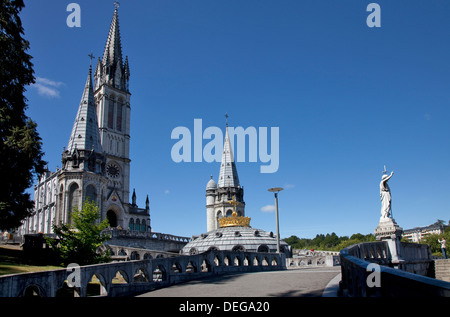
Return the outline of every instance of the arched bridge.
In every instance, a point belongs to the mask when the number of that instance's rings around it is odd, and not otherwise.
[[[164,287],[195,279],[210,277],[229,273],[246,272],[253,272],[285,270],[285,254],[269,253],[237,252],[212,250],[198,255],[182,256],[160,258],[93,265],[41,272],[0,276],[0,297],[40,296],[45,297],[68,296],[83,297],[91,295],[110,296],[124,296],[147,292],[153,289]]]

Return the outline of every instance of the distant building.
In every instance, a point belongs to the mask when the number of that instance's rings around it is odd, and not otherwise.
[[[448,226],[448,225],[433,224],[428,226],[422,227],[417,227],[410,229],[404,230],[403,233],[402,238],[406,238],[407,239],[411,242],[415,242],[417,243],[421,241],[421,239],[433,234],[442,234]]]

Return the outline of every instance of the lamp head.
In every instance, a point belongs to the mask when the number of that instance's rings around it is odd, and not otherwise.
[[[277,193],[283,190],[283,188],[279,187],[276,187],[268,189],[268,191],[272,192]]]

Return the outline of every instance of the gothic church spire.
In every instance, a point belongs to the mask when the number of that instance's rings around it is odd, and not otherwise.
[[[117,7],[114,12],[113,18],[111,24],[107,40],[103,56],[103,63],[109,63],[110,65],[114,65],[118,63],[123,64],[122,55],[122,51],[119,26],[118,11]]]
[[[218,187],[240,187],[239,179],[233,155],[232,148],[229,136],[228,127],[228,122],[226,125],[226,131],[223,149],[222,160],[219,175]]]
[[[75,120],[72,130],[67,149],[68,152],[72,154],[75,149],[91,151],[92,150],[97,153],[104,153],[100,141],[100,137],[98,127],[98,122],[95,104],[94,101],[94,96],[92,80],[92,69],[90,66],[89,70],[89,74],[84,88],[83,93]]]
[[[98,61],[95,73],[96,89],[100,87],[103,84],[107,84],[124,91],[128,91],[129,69],[128,57],[123,61],[121,40],[119,24],[118,5],[116,6],[108,35],[102,59]]]

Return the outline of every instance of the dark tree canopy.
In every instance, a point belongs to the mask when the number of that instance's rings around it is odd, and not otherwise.
[[[37,129],[37,125],[26,114],[27,100],[24,95],[27,86],[34,83],[34,73],[31,61],[32,57],[26,52],[29,48],[29,42],[23,38],[23,29],[19,14],[24,6],[23,0],[0,0],[0,176],[1,180],[0,185],[0,229],[17,228],[23,219],[30,215],[33,207],[33,202],[26,190],[32,186],[34,176],[44,172],[45,163],[43,159],[42,144]]]

